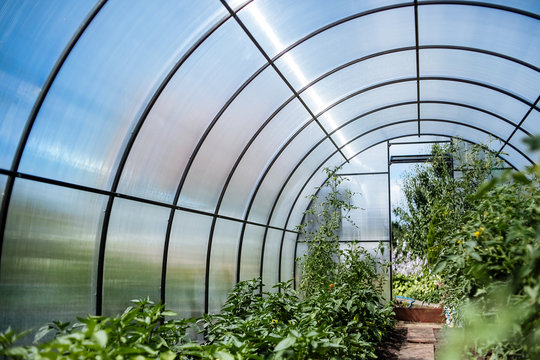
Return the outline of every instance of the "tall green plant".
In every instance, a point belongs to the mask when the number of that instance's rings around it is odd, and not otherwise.
[[[508,172],[484,184],[475,196],[474,207],[464,214],[463,223],[446,237],[446,242],[454,244],[445,249],[435,268],[445,279],[445,290],[450,301],[459,306],[463,328],[455,331],[449,339],[448,351],[444,355],[444,359],[462,359],[464,355],[475,359],[479,356],[508,359],[540,359],[540,168],[537,164],[522,172]],[[540,150],[540,136],[530,140],[532,147]]]
[[[339,232],[343,219],[350,221],[349,212],[357,208],[351,203],[352,193],[348,190],[341,192],[338,187],[346,180],[337,174],[338,168],[324,169],[328,179],[324,186],[318,189],[317,193],[310,196],[311,206],[305,213],[305,222],[297,228],[301,233],[308,246],[307,254],[299,260],[302,270],[302,277],[300,288],[304,295],[309,297],[319,291],[328,289],[329,285],[334,282],[337,274],[340,251],[339,246]],[[320,193],[327,193],[323,199],[318,198]]]

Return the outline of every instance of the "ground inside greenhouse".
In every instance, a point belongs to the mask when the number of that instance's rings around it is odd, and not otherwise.
[[[399,360],[433,360],[435,357],[435,352],[438,348],[440,341],[439,333],[442,326],[442,323],[431,323],[409,322],[399,321],[394,329],[388,337],[385,342],[377,351],[377,355],[379,359]]]

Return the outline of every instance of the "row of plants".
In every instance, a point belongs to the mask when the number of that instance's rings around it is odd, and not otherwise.
[[[500,165],[495,155],[482,146],[474,146],[464,151],[462,143],[433,147],[434,159],[406,179],[405,193],[408,201],[407,207],[398,209],[403,232],[397,247],[402,253],[409,252],[426,260],[425,271],[440,277],[446,306],[456,309],[458,328],[449,333],[447,350],[441,355],[443,359],[481,358],[500,359],[529,359],[540,358],[540,202],[539,166],[535,165],[523,172],[509,170],[496,177],[492,171]],[[534,137],[528,141],[533,148],[540,149],[540,138]],[[453,159],[460,172],[457,177],[447,159]]]
[[[342,220],[352,208],[349,193],[339,193],[338,187],[344,179],[336,175],[337,169],[328,170],[328,195],[321,201],[316,194],[312,197],[313,205],[306,215],[308,219],[305,225],[299,228],[308,247],[307,253],[298,261],[302,267],[302,278],[299,293],[292,288],[292,281],[277,284],[272,292],[262,292],[263,285],[260,279],[240,282],[233,288],[219,314],[208,314],[196,319],[177,319],[176,314],[149,300],[137,300],[120,315],[112,317],[92,316],[81,318],[74,324],[56,322],[45,326],[37,331],[33,345],[17,346],[16,341],[23,335],[9,329],[0,335],[0,356],[16,359],[78,359],[85,358],[108,359],[323,359],[376,359],[375,348],[393,327],[394,317],[392,308],[382,295],[382,266],[365,250],[356,244],[344,249],[340,249],[338,232]]]

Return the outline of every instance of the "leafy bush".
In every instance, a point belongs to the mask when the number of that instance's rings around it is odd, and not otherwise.
[[[10,329],[0,335],[0,355],[15,359],[83,359],[87,358],[106,359],[156,359],[167,360],[176,358],[177,345],[186,340],[185,336],[188,320],[166,320],[165,317],[176,316],[176,313],[164,309],[163,305],[154,303],[148,299],[133,300],[136,306],[130,306],[121,315],[113,317],[97,316],[90,315],[85,318],[78,318],[79,322],[71,326],[67,323],[55,322],[45,325],[37,331],[34,341],[37,345],[33,346],[13,346],[14,342],[21,337]],[[55,336],[50,342],[38,343],[51,332]]]
[[[421,274],[415,275],[405,275],[397,273],[393,273],[393,295],[402,296],[429,303],[439,303],[441,300],[442,292],[439,286],[440,282],[440,278],[432,275]]]

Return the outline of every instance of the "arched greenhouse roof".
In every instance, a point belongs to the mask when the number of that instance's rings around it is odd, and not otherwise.
[[[130,298],[150,295],[186,315],[217,310],[234,282],[260,275],[268,285],[294,277],[298,235],[295,229],[310,201],[305,197],[326,180],[322,168],[343,165],[343,173],[374,175],[357,182],[367,200],[387,204],[390,184],[387,176],[391,142],[440,141],[457,138],[473,143],[486,143],[513,168],[522,169],[536,160],[522,140],[540,131],[540,2],[535,0],[425,1],[368,0],[360,1],[271,0],[125,1],[28,1],[6,0],[0,6],[0,185],[2,189],[0,225],[0,325],[34,326],[52,318],[64,318],[83,313],[109,313],[119,310]],[[373,205],[384,213],[364,222],[385,228],[370,232],[372,240],[388,240],[388,212],[382,205]]]

